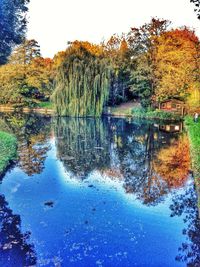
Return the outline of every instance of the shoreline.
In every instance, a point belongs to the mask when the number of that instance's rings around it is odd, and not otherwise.
[[[32,113],[37,113],[47,115],[54,115],[54,111],[53,109],[45,108],[30,108],[26,107],[22,108],[16,108],[11,106],[1,105],[0,106],[0,112],[16,112],[29,113],[34,112]]]
[[[17,158],[17,140],[14,135],[11,134],[6,132],[0,131],[0,178],[4,177],[3,176],[9,168]]]
[[[171,118],[160,118],[156,116],[155,117],[141,116],[143,117],[131,114],[118,114],[112,113],[110,114],[103,114],[103,116],[110,117],[121,118],[140,119],[142,120],[157,121],[174,122],[180,122],[184,120],[181,118],[177,119]]]
[[[193,173],[195,187],[196,193],[197,191],[198,203],[198,208],[200,208],[200,122],[195,123],[193,120],[193,118],[188,116],[188,117],[185,118],[184,124],[187,131],[188,136],[189,140],[190,152],[191,168]]]
[[[139,119],[143,119],[153,121],[158,121],[175,122],[179,122],[185,120],[182,118],[172,118],[174,117],[166,118],[162,118],[155,115],[156,116],[151,116],[151,117],[146,114],[139,114],[121,113],[112,112],[110,113],[103,113],[101,117],[109,117],[120,118]],[[56,115],[54,109],[44,108],[38,108],[40,107],[32,108],[25,107],[23,108],[16,108],[11,106],[1,105],[0,106],[0,112],[4,113],[9,112],[14,112],[29,113],[34,112],[32,113],[37,113],[43,115],[57,116]],[[94,116],[92,116],[84,116],[84,118],[90,118]],[[83,118],[83,116],[79,116],[81,117],[76,117],[79,118]],[[69,117],[74,117],[72,116],[66,116]]]

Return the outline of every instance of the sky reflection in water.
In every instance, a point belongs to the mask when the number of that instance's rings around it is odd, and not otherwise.
[[[10,267],[21,266],[110,266],[200,266],[200,238],[197,202],[192,179],[188,177],[189,154],[186,134],[174,132],[175,128],[140,122],[133,122],[122,119],[57,119],[44,118],[34,115],[19,115],[5,114],[1,116],[0,127],[15,133],[19,141],[19,163],[4,177],[0,186],[0,228],[0,266]]]

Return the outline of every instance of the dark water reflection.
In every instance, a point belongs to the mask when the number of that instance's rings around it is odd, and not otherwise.
[[[19,215],[14,215],[11,209],[9,208],[4,196],[0,196],[0,224],[1,222],[0,241],[1,246],[0,249],[0,266],[8,267],[15,266],[19,267],[22,266],[32,266],[36,264],[36,257],[33,244],[29,243],[30,232],[21,233],[21,220]]]
[[[65,118],[53,119],[36,115],[2,114],[0,121],[0,129],[12,132],[17,136],[19,144],[19,161],[16,167],[5,175],[0,188],[1,197],[0,202],[0,251],[1,259],[0,266],[142,266],[200,266],[200,223],[198,218],[197,199],[192,180],[189,176],[189,167],[190,163],[188,141],[181,125],[159,125],[142,121],[130,121],[123,119],[106,118],[102,119],[75,119]],[[132,236],[128,239],[126,231]],[[60,180],[64,181],[60,187]]]
[[[43,117],[35,115],[26,114],[22,114],[2,113],[1,116],[0,125],[0,129],[13,133],[17,137],[18,143],[19,166],[26,174],[30,176],[34,174],[38,174],[41,173],[44,167],[44,162],[46,158],[48,150],[51,148],[47,142],[50,135],[51,123],[51,119],[47,117]]]
[[[55,128],[57,155],[67,170],[71,171],[77,179],[86,179],[91,172],[97,169],[104,175],[115,180],[123,180],[126,193],[134,193],[145,205],[154,205],[161,201],[163,196],[168,193],[170,189],[183,186],[188,176],[189,164],[189,154],[187,138],[185,134],[181,135],[167,133],[161,130],[153,124],[143,122],[131,123],[122,119],[106,119],[102,120],[86,119],[66,119],[62,118],[55,121]]]

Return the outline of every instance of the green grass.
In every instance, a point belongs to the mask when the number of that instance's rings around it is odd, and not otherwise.
[[[53,109],[53,103],[51,102],[39,102],[38,104],[37,102],[37,107],[41,108],[52,109]]]
[[[146,110],[142,108],[134,108],[131,113],[133,117],[144,119],[150,119],[167,120],[169,121],[176,120],[174,121],[181,120],[181,116],[178,115],[170,112],[165,112],[161,110]]]
[[[199,191],[200,181],[200,121],[196,123],[194,122],[192,117],[190,116],[186,116],[185,119],[185,125],[187,129],[189,137],[190,145],[190,150],[192,167],[194,174],[196,187],[197,185]]]
[[[17,155],[17,142],[15,137],[11,134],[5,132],[1,132],[0,130],[0,174],[1,176],[11,162],[16,159]]]

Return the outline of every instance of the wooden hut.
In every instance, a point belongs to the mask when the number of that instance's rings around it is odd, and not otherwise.
[[[170,99],[163,101],[160,103],[159,104],[159,110],[162,110],[168,112],[172,112],[179,115],[183,116],[185,112],[185,105],[183,101],[176,99]]]

